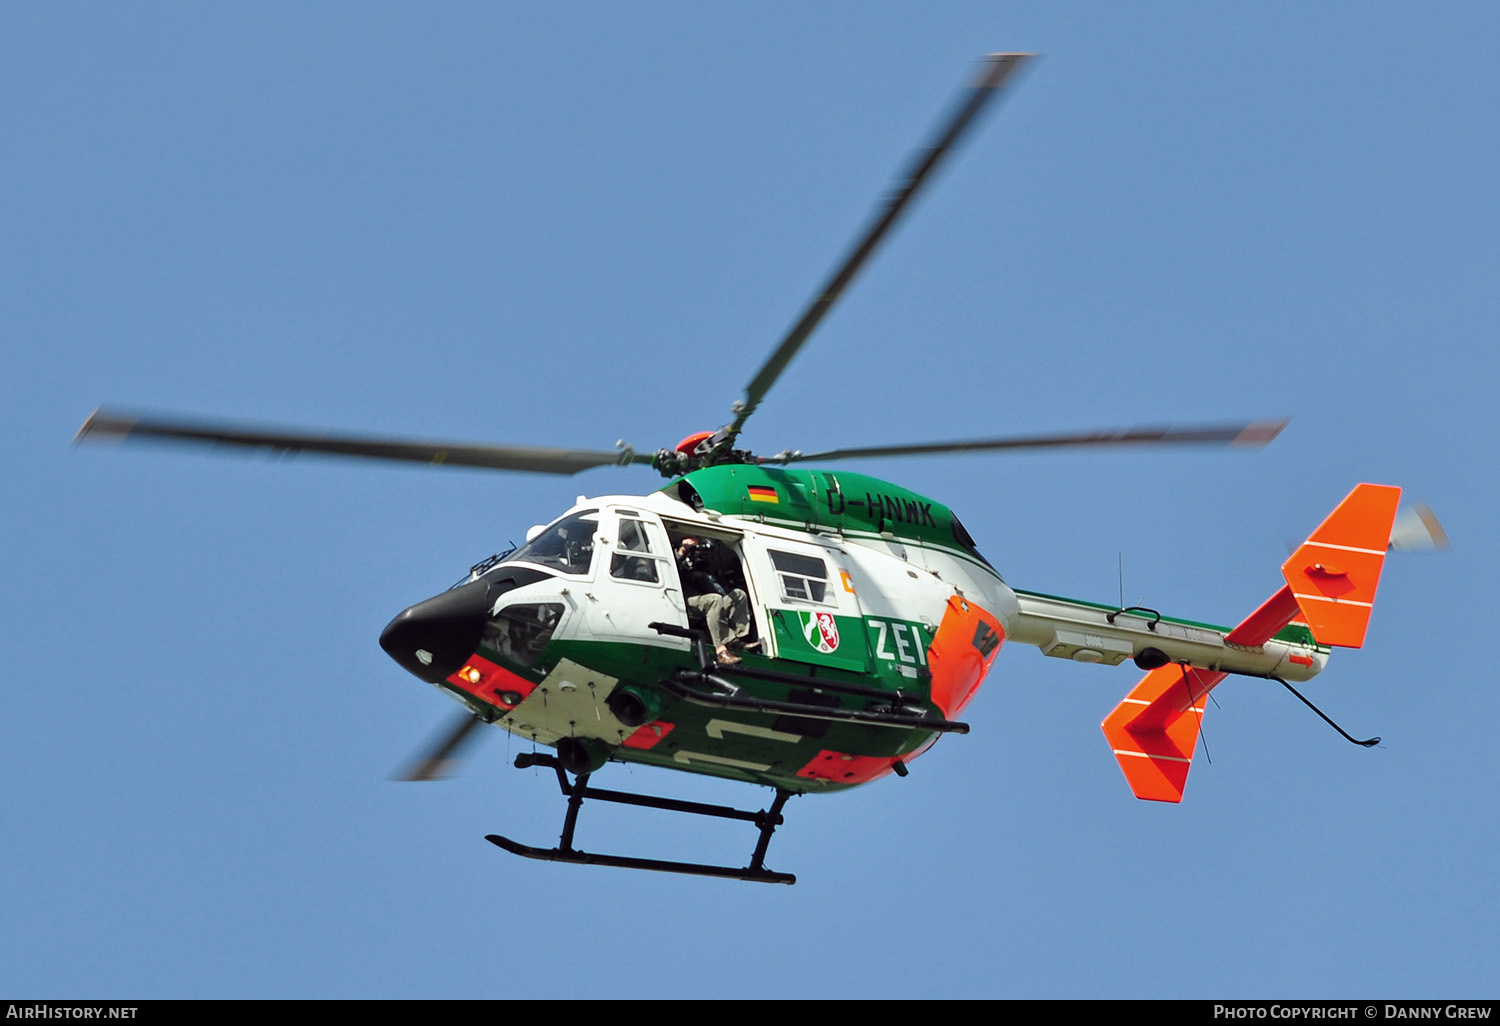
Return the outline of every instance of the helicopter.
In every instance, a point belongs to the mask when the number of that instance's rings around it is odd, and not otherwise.
[[[604,466],[651,467],[667,481],[655,492],[588,497],[527,534],[524,544],[476,563],[452,588],[402,610],[382,631],[379,644],[398,665],[464,707],[457,724],[407,776],[422,781],[443,776],[480,725],[496,726],[536,745],[514,765],[552,769],[567,803],[559,844],[545,849],[493,834],[486,839],[510,853],[538,860],[791,884],[796,876],[766,868],[768,845],[791,797],[847,790],[908,769],[944,735],[970,732],[961,717],[1008,640],[1078,663],[1119,666],[1128,660],[1146,674],[1100,725],[1131,790],[1142,800],[1181,802],[1209,692],[1232,674],[1302,684],[1324,669],[1332,648],[1362,646],[1386,552],[1414,538],[1441,543],[1442,529],[1424,506],[1399,517],[1400,488],[1360,483],[1283,564],[1284,586],[1232,628],[1171,617],[1141,606],[1111,606],[1015,588],[991,565],[951,508],[933,499],[868,475],[806,466],[896,456],[1071,448],[1200,445],[1261,447],[1281,433],[1285,420],[1149,427],[756,455],[738,442],[749,418],[943,162],[1034,54],[991,54],[875,216],[747,385],[725,425],[652,452],[578,449],[328,435],[96,410],[74,441],[154,440],[567,476]],[[584,851],[573,842],[586,799],[751,823],[758,835],[746,866],[720,865]],[[596,787],[593,778],[611,762],[644,765],[770,787],[773,801],[756,811]]]

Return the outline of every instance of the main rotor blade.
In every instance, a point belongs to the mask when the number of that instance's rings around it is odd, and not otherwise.
[[[130,439],[206,443],[292,454],[303,452],[409,462],[564,475],[569,475],[598,466],[650,463],[650,455],[638,455],[628,447],[615,451],[603,451],[307,434],[202,422],[162,420],[110,413],[101,409],[93,414],[75,436],[75,443]]]
[[[1150,426],[1061,434],[968,440],[922,444],[840,449],[816,453],[793,453],[766,459],[767,463],[821,461],[909,455],[1101,446],[1200,444],[1211,444],[1259,448],[1273,440],[1290,421],[1284,419],[1215,425]]]
[[[961,98],[929,149],[919,153],[900,188],[892,196],[834,274],[822,288],[747,387],[746,398],[734,406],[735,417],[728,430],[737,435],[788,364],[848,286],[947,153],[955,147],[985,105],[1017,68],[1035,54],[994,54],[984,58],[974,83]]]
[[[455,772],[461,762],[457,754],[476,728],[484,722],[481,718],[464,712],[454,722],[427,751],[425,755],[415,761],[409,769],[397,778],[406,781],[430,781],[442,779]]]

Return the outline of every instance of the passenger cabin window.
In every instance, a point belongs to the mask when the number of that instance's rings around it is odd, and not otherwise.
[[[834,605],[827,597],[828,574],[826,564],[819,558],[774,550],[768,550],[779,579],[784,598],[821,604]]]
[[[659,583],[657,562],[651,555],[651,549],[644,522],[622,516],[619,523],[618,550],[612,557],[610,571],[612,577],[628,580],[650,583]]]
[[[595,535],[598,525],[598,510],[588,510],[570,516],[552,525],[508,558],[510,562],[525,561],[548,567],[570,575],[587,575],[592,562]]]

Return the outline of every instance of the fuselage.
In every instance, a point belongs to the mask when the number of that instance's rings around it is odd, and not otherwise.
[[[1020,608],[1015,594],[976,550],[963,527],[942,504],[866,475],[723,465],[694,472],[649,495],[585,498],[517,550],[449,592],[398,616],[382,641],[393,656],[497,725],[546,746],[577,738],[601,757],[705,773],[809,792],[841,789],[883,776],[927,749],[970,701],[992,664]],[[683,634],[706,629],[691,600],[695,582],[675,556],[685,538],[707,543],[712,578],[727,592],[743,591],[749,621],[736,666],[715,666],[713,676],[735,690],[696,687],[704,652]],[[444,603],[448,651],[441,654],[415,626],[430,603]]]

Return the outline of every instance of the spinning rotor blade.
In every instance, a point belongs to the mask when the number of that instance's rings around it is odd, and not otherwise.
[[[1417,501],[1399,512],[1393,524],[1388,547],[1394,551],[1421,551],[1446,550],[1450,548],[1448,535],[1429,506],[1423,502]]]
[[[860,270],[946,154],[955,147],[982,109],[1015,70],[1035,54],[994,54],[983,59],[979,74],[970,89],[965,93],[930,149],[921,152],[907,174],[905,180],[802,315],[748,385],[745,399],[734,406],[735,418],[729,426],[730,435],[737,435],[783,371]]]
[[[485,722],[478,717],[467,713],[462,713],[437,744],[433,745],[425,756],[414,763],[408,770],[397,778],[404,781],[430,781],[442,779],[456,771],[460,762],[455,753],[472,735],[475,728]]]
[[[1062,434],[970,440],[923,444],[841,449],[815,453],[797,453],[766,459],[767,463],[782,462],[828,461],[872,457],[1011,450],[1130,445],[1214,444],[1259,448],[1273,440],[1289,421],[1283,420],[1263,420],[1232,424],[1140,427]]]
[[[650,455],[638,455],[628,446],[612,452],[524,446],[510,446],[292,433],[201,422],[157,420],[100,411],[96,411],[76,434],[74,442],[134,439],[206,443],[292,454],[305,452],[440,465],[448,465],[549,474],[570,475],[598,466],[651,463]]]

